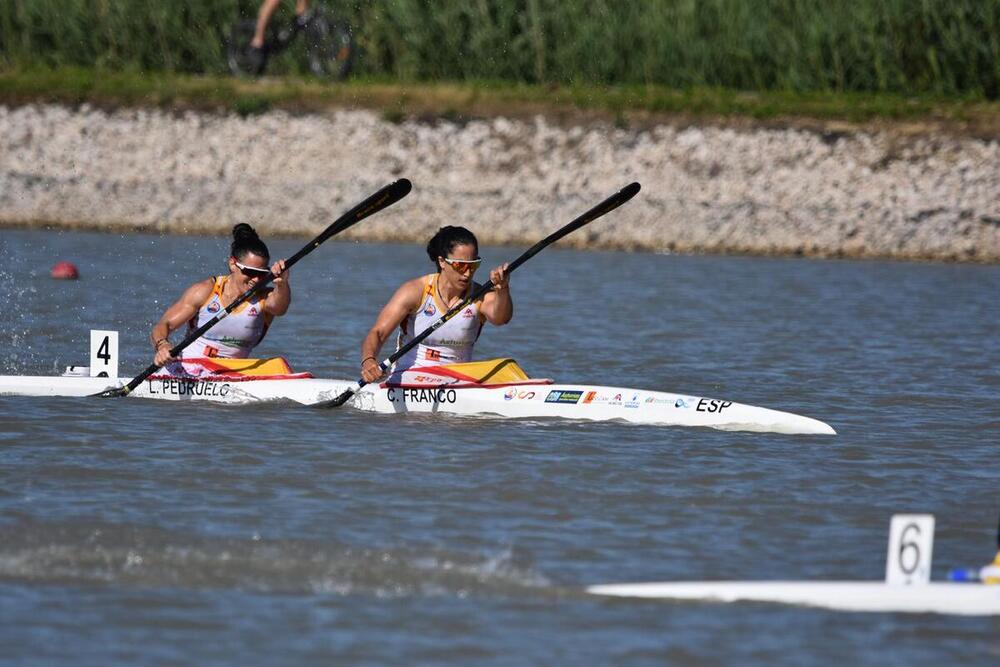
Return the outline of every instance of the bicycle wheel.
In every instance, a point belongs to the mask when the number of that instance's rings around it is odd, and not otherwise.
[[[306,46],[309,69],[317,76],[341,80],[349,74],[351,69],[355,50],[351,28],[346,23],[336,22],[321,14],[315,17],[308,25],[304,35]]]
[[[236,76],[248,77],[257,76],[262,73],[266,62],[266,58],[260,58],[261,53],[256,56],[250,52],[250,44],[256,29],[256,21],[252,19],[237,21],[231,28],[229,37],[226,44],[227,62],[230,72]]]

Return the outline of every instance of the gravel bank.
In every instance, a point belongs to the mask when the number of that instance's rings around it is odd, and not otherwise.
[[[600,126],[564,128],[539,118],[529,123],[499,118],[465,123],[389,123],[370,111],[340,111],[324,115],[296,116],[278,111],[255,117],[133,110],[110,111],[31,105],[0,109],[0,224],[50,224],[69,227],[154,229],[172,233],[227,232],[237,221],[248,221],[265,234],[314,234],[352,205],[398,175],[412,179],[415,191],[399,204],[344,234],[358,240],[424,241],[441,224],[465,224],[486,244],[533,242],[632,180],[641,181],[644,191],[627,206],[561,242],[589,248],[607,247],[664,251],[872,257],[1000,262],[1000,142],[935,136],[901,138],[890,133],[819,134],[801,130],[654,127],[637,131]]]

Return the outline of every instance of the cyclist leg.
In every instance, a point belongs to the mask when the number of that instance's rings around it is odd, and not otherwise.
[[[300,28],[304,27],[311,17],[311,13],[309,12],[310,6],[310,0],[297,0],[295,10],[297,26]]]
[[[263,0],[259,11],[255,33],[250,45],[254,49],[262,49],[264,45],[266,29],[273,15],[283,0]]]

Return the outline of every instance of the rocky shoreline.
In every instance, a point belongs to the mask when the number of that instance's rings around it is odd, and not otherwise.
[[[265,234],[315,235],[348,207],[400,175],[413,180],[415,190],[403,202],[347,231],[345,237],[363,241],[421,242],[442,224],[462,224],[473,230],[484,244],[530,244],[631,181],[641,181],[644,190],[627,206],[560,242],[580,248],[612,248],[689,253],[728,253],[1000,262],[1000,141],[948,136],[906,136],[888,131],[823,132],[787,129],[658,126],[628,130],[604,124],[564,127],[539,118],[527,121],[498,118],[465,122],[389,122],[373,111],[345,110],[310,116],[275,112],[245,118],[235,115],[131,109],[112,111],[44,105],[0,107],[0,225],[50,225],[69,228],[158,230],[167,233],[227,233],[236,222],[248,221]]]

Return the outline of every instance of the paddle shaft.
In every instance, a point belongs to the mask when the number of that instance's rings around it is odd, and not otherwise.
[[[378,212],[399,201],[409,193],[412,187],[411,182],[404,178],[387,185],[341,216],[305,246],[285,261],[285,269],[287,270],[331,237],[347,229],[363,219]],[[243,303],[265,288],[274,277],[269,271],[264,277],[211,319],[190,333],[170,350],[171,357],[177,357],[181,351],[199,338]],[[97,396],[108,397],[126,396],[161,367],[154,363],[123,387],[103,392]]]
[[[546,247],[587,224],[624,204],[637,194],[641,187],[639,183],[633,182],[564,226],[538,242],[514,260],[508,264],[507,271],[508,275],[524,263]],[[490,279],[459,303],[451,308],[434,323],[422,331],[378,365],[384,373],[398,360],[469,305],[478,300],[495,287]],[[314,404],[310,407],[326,408],[341,406],[367,383],[363,378],[358,380],[355,387],[346,390],[333,399]]]

